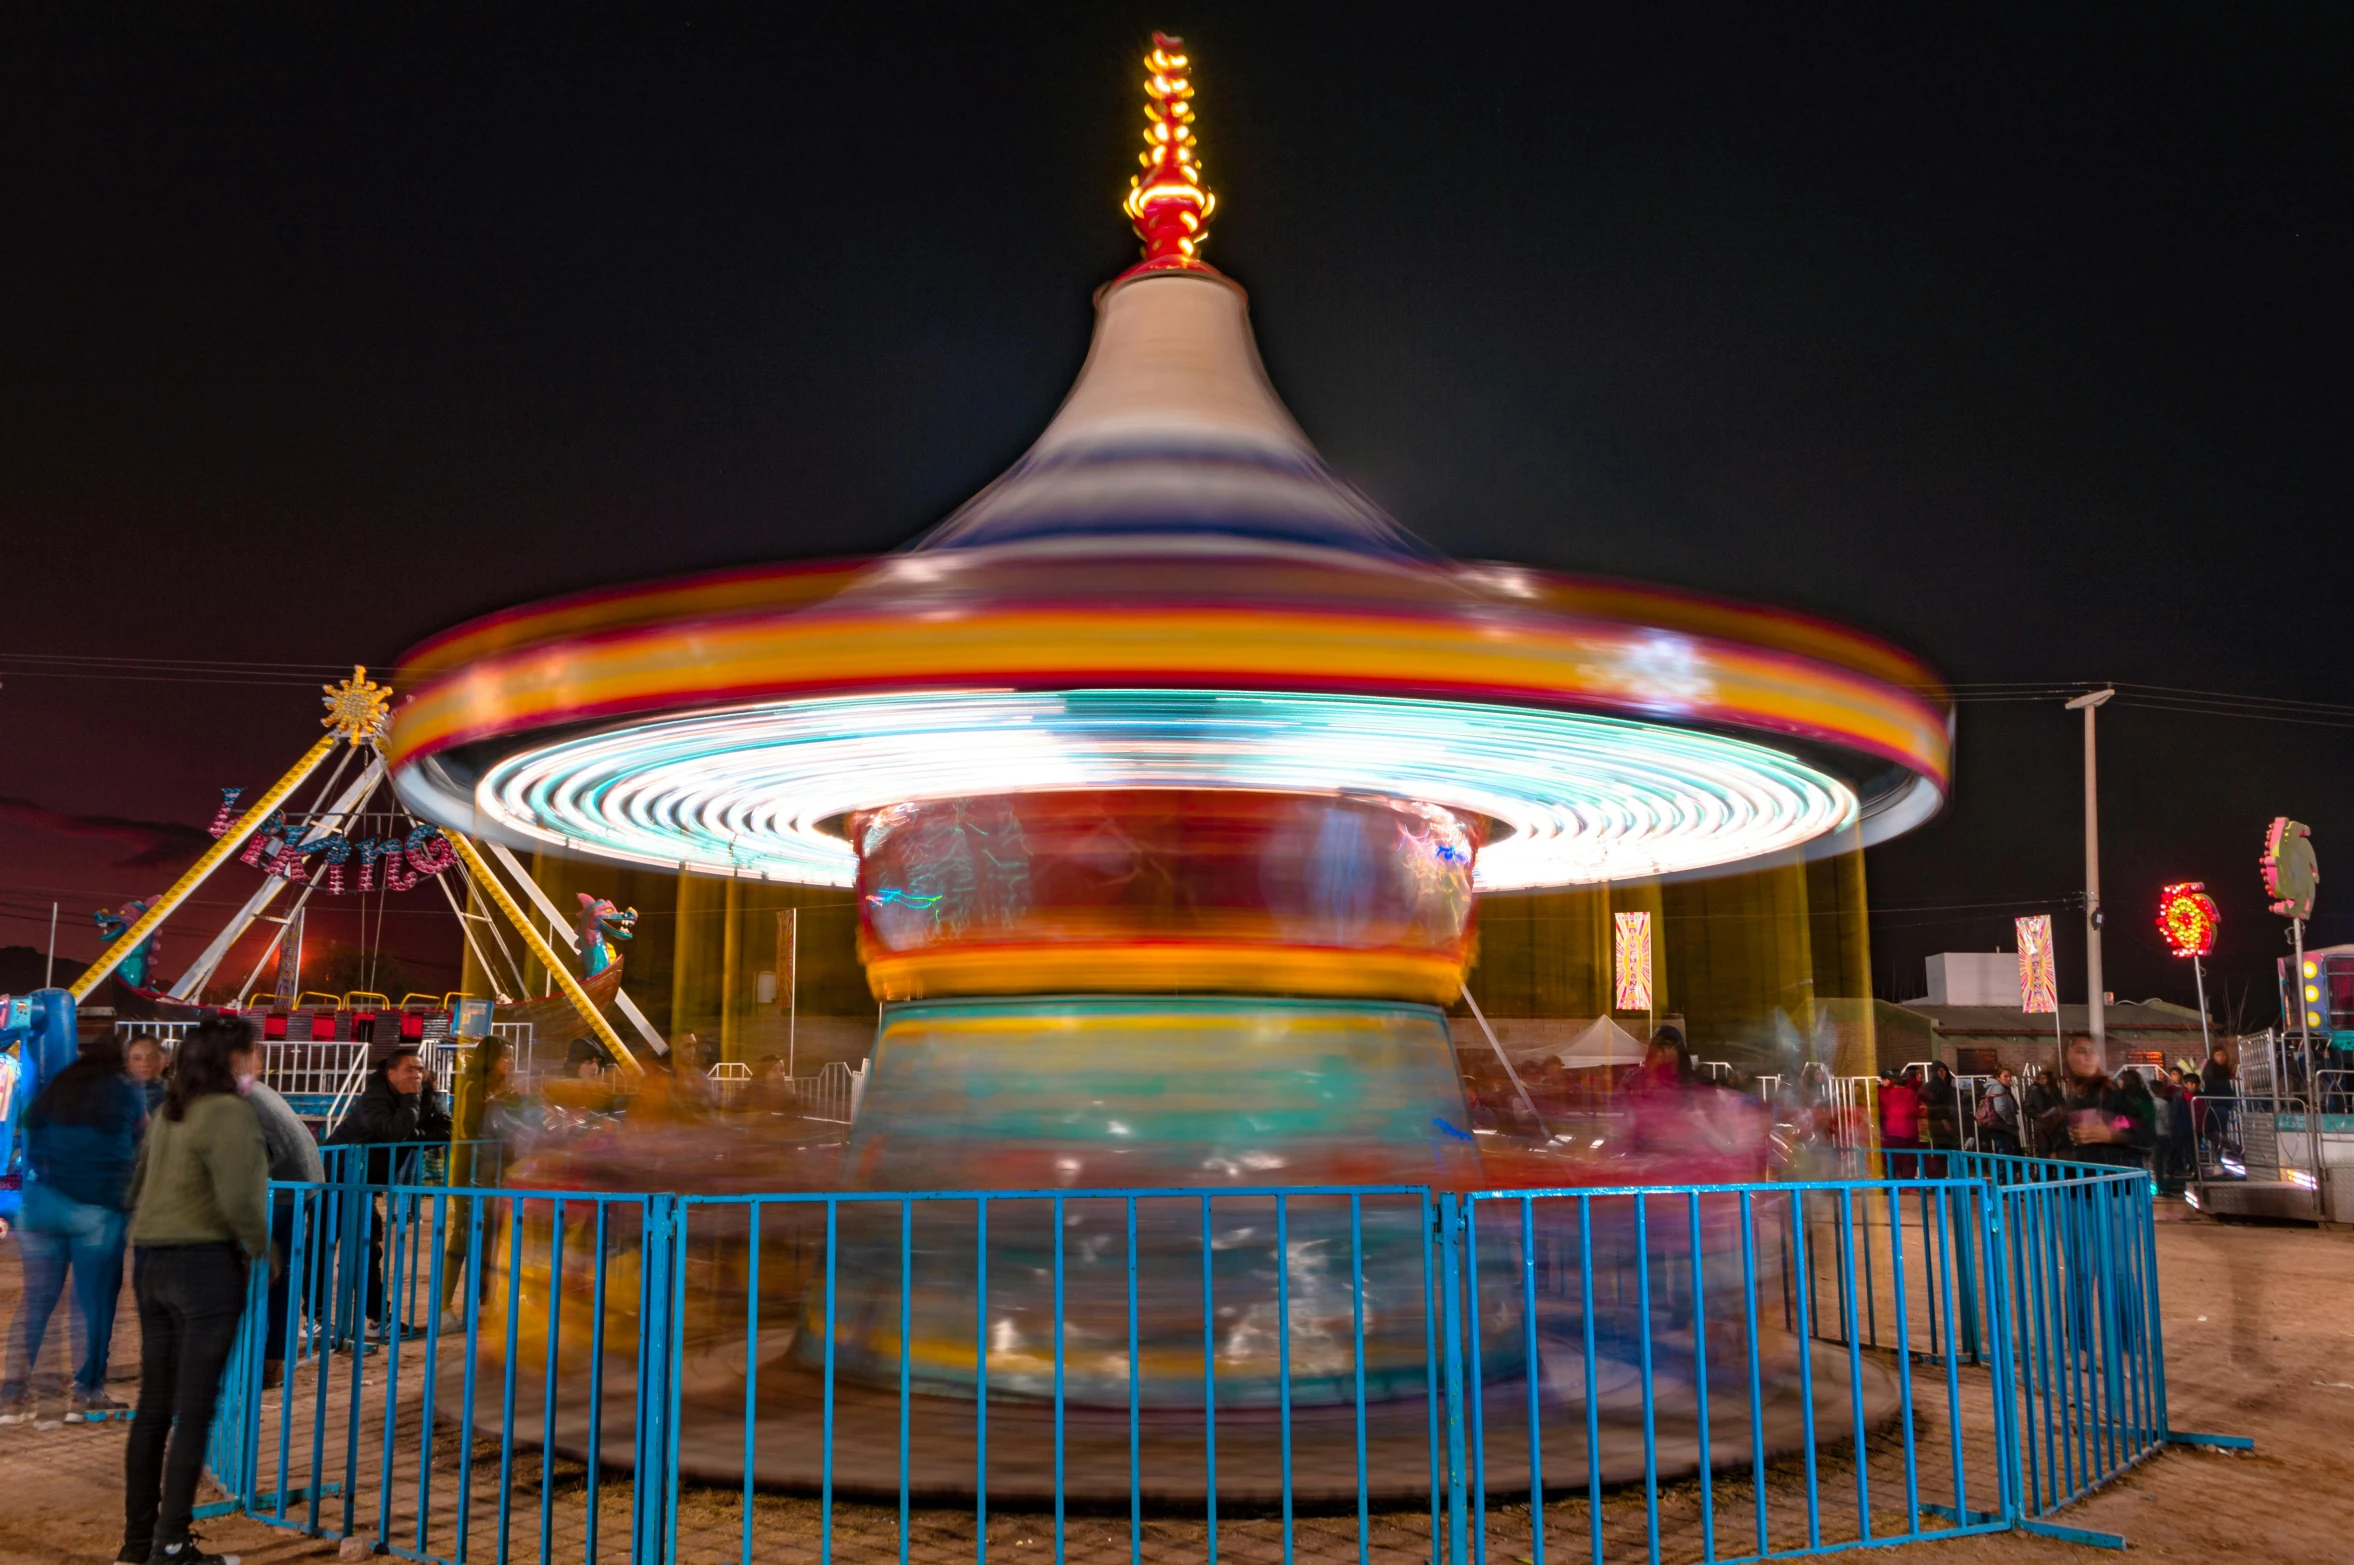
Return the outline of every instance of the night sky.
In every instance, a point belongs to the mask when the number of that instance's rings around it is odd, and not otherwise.
[[[894,547],[1015,459],[1054,409],[1085,351],[1090,293],[1136,253],[1118,211],[1141,125],[1135,58],[1157,25],[1192,45],[1205,167],[1222,201],[1207,256],[1245,285],[1276,385],[1335,467],[1447,552],[1628,576],[1804,607],[1890,636],[1961,685],[2126,683],[2320,704],[2290,723],[2128,693],[2102,715],[2109,985],[2124,997],[2191,993],[2150,926],[2161,880],[2205,879],[2226,913],[2217,1006],[2265,1023],[2281,923],[2263,910],[2255,859],[2272,814],[2310,821],[2326,877],[2315,943],[2354,937],[2354,788],[2354,707],[2343,631],[2354,454],[2354,155],[2345,8],[2139,7],[2077,15],[1579,7],[1522,23],[1452,8],[1181,5],[880,14],[869,25],[805,8],[668,6],[631,23],[412,8],[11,8],[0,38],[0,943],[43,943],[49,901],[64,901],[66,955],[94,951],[89,908],[164,885],[226,784],[262,787],[316,734],[316,681],[478,612],[565,589],[719,565]],[[2057,912],[2065,999],[2079,1000],[2079,727],[2051,699],[1961,706],[1957,801],[1870,865],[1881,993],[1918,994],[1926,952],[2008,946],[2011,913]],[[60,677],[35,654],[281,665],[202,679]],[[424,891],[393,900],[386,943],[447,963],[452,926]],[[217,912],[166,955],[175,974]]]

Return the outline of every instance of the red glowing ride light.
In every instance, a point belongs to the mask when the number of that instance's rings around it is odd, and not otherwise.
[[[2168,885],[2162,889],[2157,918],[2158,927],[2174,956],[2201,958],[2212,953],[2220,922],[2220,912],[2213,898],[2205,892],[2203,882],[2188,882]]]

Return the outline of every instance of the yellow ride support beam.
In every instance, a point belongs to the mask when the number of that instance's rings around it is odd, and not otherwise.
[[[86,1000],[125,957],[151,936],[188,897],[253,834],[346,738],[341,732],[331,732],[323,737],[240,817],[140,919],[107,946],[70,988],[77,1005]]]
[[[541,962],[618,1064],[635,1080],[642,1080],[646,1071],[571,972],[568,964],[536,929],[533,922],[502,885],[475,844],[460,832],[445,829],[444,833],[482,891],[517,930],[532,955]]]

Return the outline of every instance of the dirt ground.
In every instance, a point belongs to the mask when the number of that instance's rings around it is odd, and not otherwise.
[[[2166,1205],[2158,1232],[2172,1424],[2179,1429],[2252,1436],[2255,1452],[2173,1449],[2056,1518],[2069,1526],[2124,1535],[2134,1552],[2166,1559],[2307,1562],[2349,1557],[2347,1498],[2354,1488],[2354,1233],[2218,1224]],[[119,1539],[123,1423],[38,1430],[27,1425],[0,1430],[0,1563],[110,1560]],[[2043,1538],[2008,1535],[1904,1546],[1874,1552],[1874,1559],[1975,1562],[2113,1559],[2107,1552]],[[199,1525],[210,1545],[266,1564],[335,1557],[335,1543],[226,1517]],[[990,1552],[1000,1559],[1051,1556],[1052,1538],[1039,1517],[993,1517]],[[136,1370],[136,1333],[126,1301],[117,1336],[116,1393],[129,1401]],[[1073,1555],[1126,1557],[1125,1527],[1088,1523],[1108,1535]],[[1303,1557],[1354,1557],[1354,1541],[1337,1536],[1301,1539]],[[0,1263],[0,1307],[12,1312],[18,1277],[13,1262]],[[1554,1559],[1583,1558],[1582,1539],[1556,1535],[1549,1550]],[[1157,1557],[1189,1551],[1174,1532],[1152,1540]],[[1524,1565],[1526,1558],[1499,1538],[1499,1565]],[[608,1558],[627,1535],[608,1533]]]

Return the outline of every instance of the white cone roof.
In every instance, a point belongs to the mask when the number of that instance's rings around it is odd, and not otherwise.
[[[1115,550],[1124,542],[1185,540],[1209,546],[1304,545],[1395,557],[1432,558],[1432,550],[1329,470],[1273,390],[1258,356],[1242,289],[1213,271],[1173,270],[1132,274],[1099,295],[1094,342],[1071,393],[1038,441],[1015,466],[913,546],[921,551],[1015,544]]]

